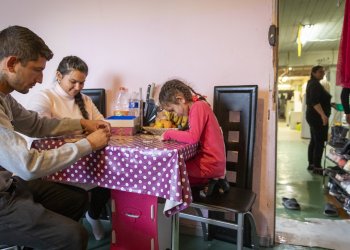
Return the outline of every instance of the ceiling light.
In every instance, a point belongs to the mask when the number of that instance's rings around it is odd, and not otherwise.
[[[298,55],[300,58],[301,54],[301,50],[303,45],[307,42],[313,39],[315,35],[314,34],[314,25],[305,25],[299,24],[297,38],[296,43],[297,41],[298,47]]]
[[[288,76],[286,75],[281,78],[282,83],[286,83],[288,80]]]
[[[311,41],[314,37],[314,25],[302,25],[301,27],[300,36],[300,40],[302,44],[303,45],[309,41]]]

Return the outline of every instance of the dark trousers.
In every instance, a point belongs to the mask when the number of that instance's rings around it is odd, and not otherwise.
[[[0,192],[0,243],[8,245],[17,245],[29,247],[36,249],[65,249],[78,250],[87,248],[88,234],[82,225],[78,221],[86,210],[88,203],[88,198],[87,193],[79,188],[68,188],[64,185],[52,182],[37,180],[27,182],[17,178],[9,191]]]
[[[100,187],[97,187],[90,190],[89,191],[91,195],[90,203],[88,212],[90,217],[93,219],[99,219],[100,216],[102,211],[105,206],[105,205],[110,198],[110,189],[108,189]]]
[[[310,126],[310,131],[311,137],[308,149],[308,157],[309,165],[313,165],[314,167],[319,168],[321,167],[321,161],[323,153],[324,147],[324,145],[327,140],[328,129],[328,125],[326,126],[322,126],[318,127]]]

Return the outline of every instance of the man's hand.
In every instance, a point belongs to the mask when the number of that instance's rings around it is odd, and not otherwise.
[[[103,128],[101,128],[90,134],[85,138],[89,141],[89,142],[91,145],[93,151],[100,149],[108,145],[108,142],[111,136],[110,132]]]
[[[83,128],[85,133],[88,134],[89,134],[99,129],[105,129],[107,133],[111,134],[111,127],[110,123],[109,123],[105,121],[99,120],[91,120],[81,119],[80,121],[81,125]]]

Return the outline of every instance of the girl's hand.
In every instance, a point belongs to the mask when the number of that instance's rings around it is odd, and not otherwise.
[[[164,136],[164,132],[163,134],[159,136],[159,140],[164,141],[165,141]]]

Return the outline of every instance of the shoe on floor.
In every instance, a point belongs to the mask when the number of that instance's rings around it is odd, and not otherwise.
[[[313,174],[323,175],[323,173],[324,169],[320,167],[314,167],[312,171],[313,171]]]
[[[326,203],[324,210],[324,215],[330,217],[336,217],[338,216],[338,212],[336,207],[335,207],[331,204],[330,203]]]
[[[331,195],[336,197],[339,196],[339,192],[337,186],[333,184],[330,188],[329,193]]]
[[[291,199],[284,197],[282,199],[282,203],[285,208],[292,210],[300,210],[300,206],[296,199],[294,198],[289,198]]]
[[[314,168],[314,166],[312,165],[308,165],[307,169],[308,171],[312,171]]]
[[[93,234],[96,240],[100,240],[104,238],[104,229],[102,224],[100,220],[98,219],[94,219],[89,216],[88,212],[86,212],[85,216],[87,220],[91,226]]]

